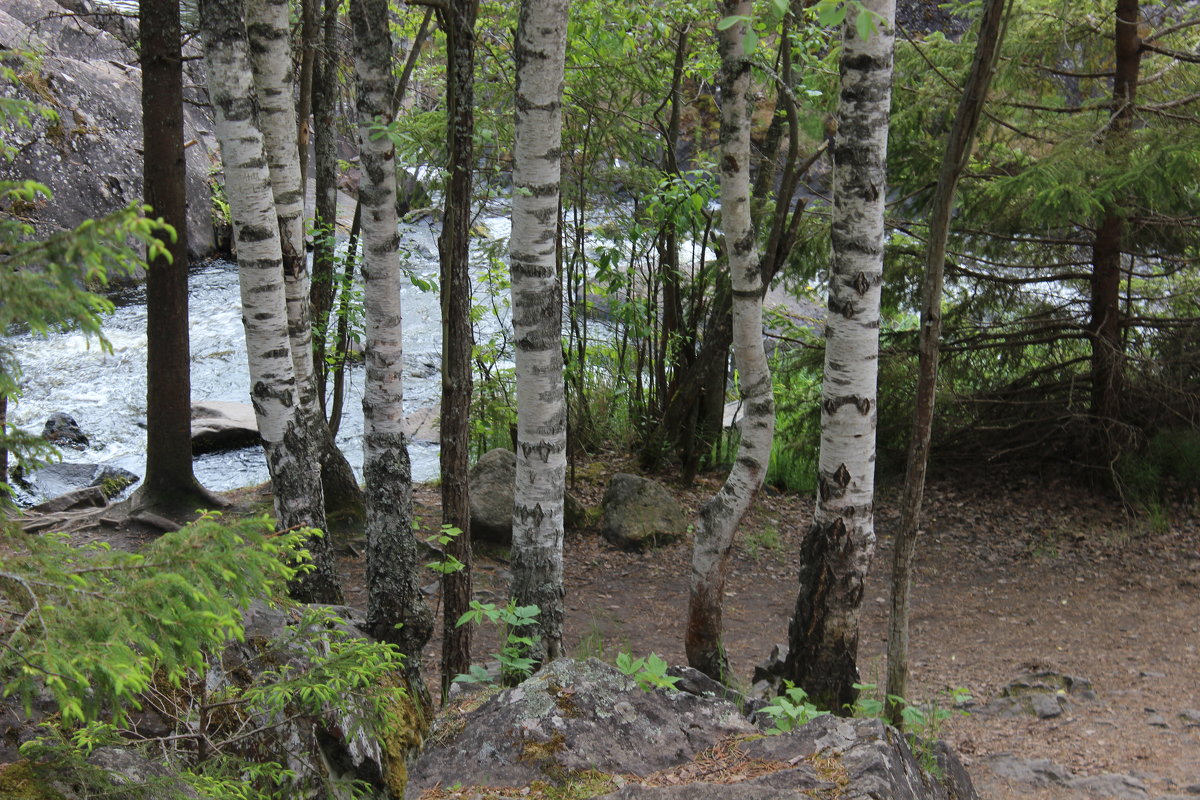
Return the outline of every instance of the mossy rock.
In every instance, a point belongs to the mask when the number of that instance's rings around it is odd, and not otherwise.
[[[51,786],[51,777],[43,773],[44,769],[35,765],[27,760],[21,760],[16,762],[0,766],[0,798],[7,800],[65,800],[64,796]]]

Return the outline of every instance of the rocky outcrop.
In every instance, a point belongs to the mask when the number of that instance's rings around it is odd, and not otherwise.
[[[0,7],[0,50],[40,53],[36,62],[20,65],[18,86],[0,86],[0,94],[21,96],[55,112],[57,120],[35,119],[33,128],[15,128],[5,133],[6,143],[17,151],[12,162],[0,159],[0,180],[33,180],[48,186],[54,197],[23,207],[2,209],[32,223],[40,237],[77,226],[82,222],[117,210],[142,199],[140,70],[135,53],[120,38],[97,26],[104,19],[113,31],[129,33],[130,21],[100,16],[71,14],[70,5],[81,7],[80,0],[6,0]],[[211,121],[195,103],[185,104],[185,140],[193,143],[186,150],[189,248],[193,259],[209,255],[215,247],[208,173],[215,163]],[[203,84],[197,75],[191,75],[184,83]],[[190,60],[188,69],[199,70],[199,61]],[[198,95],[189,99],[204,102]]]
[[[665,543],[684,535],[687,529],[687,518],[681,505],[667,489],[656,481],[627,473],[616,473],[610,480],[603,499],[602,535],[611,543],[625,550],[638,550]]]
[[[928,773],[903,736],[880,721],[822,717],[785,735],[763,736],[725,699],[667,690],[642,691],[632,679],[597,659],[556,661],[517,687],[502,691],[471,711],[447,715],[431,731],[431,743],[411,767],[407,798],[419,798],[428,787],[459,785],[465,796],[520,796],[525,790],[504,791],[504,787],[528,787],[540,781],[564,786],[588,784],[590,796],[663,800],[798,799],[819,796],[881,800],[975,800],[972,783],[953,754],[939,745],[930,752],[941,774]]]

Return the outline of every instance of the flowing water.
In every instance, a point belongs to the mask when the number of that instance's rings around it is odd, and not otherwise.
[[[75,418],[92,442],[86,452],[64,451],[64,461],[115,464],[140,475],[144,473],[146,400],[146,312],[144,290],[138,288],[113,299],[118,307],[102,326],[113,351],[106,354],[96,341],[75,332],[39,336],[21,335],[7,339],[23,368],[22,396],[9,411],[9,422],[29,431],[39,433],[49,413],[63,411]],[[192,267],[189,282],[192,401],[232,401],[248,403],[249,382],[240,308],[236,265],[226,261],[213,261]],[[405,410],[408,415],[437,407],[440,392],[441,334],[438,293],[419,290],[406,278],[402,283],[405,361]],[[268,475],[261,447],[199,455],[194,461],[196,477],[209,489],[226,490],[265,481]],[[363,369],[358,365],[348,371],[345,413],[337,442],[361,477]],[[420,280],[436,281],[438,273],[436,235],[426,223],[401,226],[405,267]],[[410,444],[414,480],[427,481],[438,477],[437,443],[413,440]],[[504,217],[483,220],[491,236],[507,238],[509,222]],[[499,320],[487,315],[476,337],[490,334],[488,326],[507,325],[503,313]]]

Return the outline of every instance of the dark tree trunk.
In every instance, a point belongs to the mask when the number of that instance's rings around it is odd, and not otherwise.
[[[297,136],[301,182],[301,190],[307,196],[310,132],[312,128],[310,119],[313,109],[313,94],[314,74],[320,27],[319,14],[321,0],[301,0],[301,57],[298,87],[297,122],[298,127]]]
[[[1092,411],[1102,429],[1103,444],[1112,456],[1116,445],[1112,425],[1119,418],[1124,359],[1120,305],[1121,262],[1126,219],[1116,200],[1109,204],[1097,228],[1094,239],[1089,332],[1092,350]],[[1125,159],[1124,144],[1133,120],[1141,53],[1139,0],[1117,0],[1115,28],[1115,67],[1111,121],[1105,135],[1105,143],[1114,159]]]
[[[314,216],[316,225],[326,230],[328,235],[319,235],[314,239],[312,281],[310,291],[312,324],[314,329],[314,369],[317,376],[319,397],[322,411],[329,420],[326,405],[326,389],[329,369],[326,363],[326,344],[334,294],[336,260],[333,234],[337,221],[336,154],[337,137],[336,120],[338,41],[338,0],[326,0],[322,19],[323,43],[313,68],[312,91],[312,105],[314,122],[315,180]]]
[[[926,267],[922,288],[921,324],[919,331],[919,373],[913,425],[910,438],[900,526],[894,545],[891,612],[889,624],[886,697],[906,698],[908,675],[909,602],[911,593],[912,563],[920,520],[935,403],[942,322],[941,312],[946,245],[949,233],[955,192],[959,178],[966,165],[1000,50],[1006,16],[1006,0],[988,0],[983,9],[972,67],[964,87],[943,159],[930,214]],[[893,725],[904,729],[903,703],[888,702],[888,716]]]
[[[145,478],[135,497],[134,504],[175,512],[191,512],[204,505],[222,504],[202,489],[194,478],[192,464],[187,276],[188,272],[181,41],[179,6],[175,0],[144,0],[140,6],[140,23],[143,36],[141,57],[145,202],[153,208],[152,213],[174,227],[176,240],[163,239],[171,258],[161,257],[149,262],[147,276],[147,454]]]
[[[442,390],[440,417],[440,458],[442,522],[462,532],[445,546],[448,553],[464,564],[464,569],[442,576],[444,610],[441,679],[444,701],[453,677],[469,670],[471,658],[471,627],[455,625],[460,616],[468,610],[472,594],[472,555],[468,482],[469,414],[472,388],[471,353],[473,344],[470,317],[469,234],[472,212],[474,41],[478,0],[453,0],[446,6],[442,22],[447,38],[447,146],[449,161],[443,227],[439,240],[443,345]]]

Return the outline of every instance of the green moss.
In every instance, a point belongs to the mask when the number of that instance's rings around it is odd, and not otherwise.
[[[63,795],[51,787],[47,780],[33,764],[25,759],[17,762],[0,766],[0,798],[7,800],[64,800]]]
[[[394,796],[403,798],[407,784],[407,761],[420,748],[429,729],[429,721],[400,678],[393,686],[383,688],[389,692],[385,702],[385,723],[383,727],[382,748],[385,761],[385,783]]]

